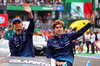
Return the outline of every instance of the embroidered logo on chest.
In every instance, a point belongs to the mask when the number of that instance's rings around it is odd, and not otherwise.
[[[60,47],[58,46],[56,46],[55,49],[60,49]]]
[[[67,38],[65,40],[64,38],[64,43],[67,47],[70,43],[70,42],[68,38]]]
[[[20,46],[19,40],[16,39],[18,38],[14,38],[14,42],[13,42],[16,47]]]
[[[53,41],[54,44],[58,43],[56,42],[58,41]]]

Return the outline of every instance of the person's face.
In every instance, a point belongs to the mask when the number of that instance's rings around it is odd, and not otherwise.
[[[94,34],[93,30],[92,33],[93,34]]]
[[[55,35],[62,35],[63,33],[63,29],[62,25],[58,24],[59,25],[56,25],[55,29],[52,30],[55,32]]]
[[[9,30],[12,30],[12,27],[9,27]]]
[[[13,27],[15,30],[16,31],[22,30],[23,26],[22,22],[16,21],[15,21],[13,25]]]

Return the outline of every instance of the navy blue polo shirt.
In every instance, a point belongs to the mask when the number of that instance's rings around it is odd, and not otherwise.
[[[85,31],[89,28],[90,28],[91,25],[88,23],[88,24],[79,30],[75,32],[62,34],[60,38],[59,37],[54,35],[52,38],[47,41],[46,57],[49,58],[53,58],[57,60],[61,60],[68,61],[73,64],[74,60],[73,48],[72,41],[73,40],[79,37],[83,34],[84,34]]]
[[[34,32],[35,24],[34,20],[32,19],[30,19],[30,23],[27,29],[23,30],[22,31],[20,35],[17,35],[16,33],[12,36],[10,37],[9,41],[9,45],[11,56],[15,56],[26,57],[34,57],[35,55],[34,54],[34,50],[32,37]]]

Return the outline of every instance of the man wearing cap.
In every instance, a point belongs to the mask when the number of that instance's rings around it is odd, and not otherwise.
[[[9,41],[9,45],[11,56],[15,56],[26,57],[34,57],[35,56],[34,53],[33,43],[32,38],[35,26],[35,21],[34,23],[32,12],[30,6],[28,4],[24,4],[23,6],[24,8],[24,12],[25,10],[28,14],[30,19],[30,23],[27,29],[23,30],[23,26],[22,21],[20,18],[15,18],[11,21],[13,22],[13,27],[15,31],[15,34],[14,35],[10,37]]]

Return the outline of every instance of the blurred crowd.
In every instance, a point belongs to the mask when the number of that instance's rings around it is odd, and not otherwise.
[[[94,44],[98,41],[100,41],[100,30],[97,32],[94,31],[86,32],[86,34],[85,34],[74,40],[73,39],[73,43],[74,47],[73,45],[74,52],[76,55],[76,49],[78,49],[78,52],[80,53],[85,49],[83,48],[84,44],[85,44],[87,48],[86,53],[90,53],[95,54],[95,52],[98,53],[98,51],[96,47],[96,44]],[[77,47],[77,45],[78,45],[78,46]],[[76,46],[76,47],[75,48],[75,46]]]
[[[39,25],[39,23],[46,23],[50,24],[54,22],[53,21],[52,17],[50,13],[47,13],[44,17],[40,16],[37,17],[36,24]]]
[[[7,1],[7,5],[22,5],[23,3],[27,3],[31,5],[38,6],[44,6],[44,5],[48,6],[52,5],[50,6],[55,5],[59,5],[63,4],[59,1],[61,0],[5,0]],[[4,3],[3,2],[3,0],[0,0],[0,4]]]
[[[3,0],[0,0],[0,4],[4,3],[3,2]]]

